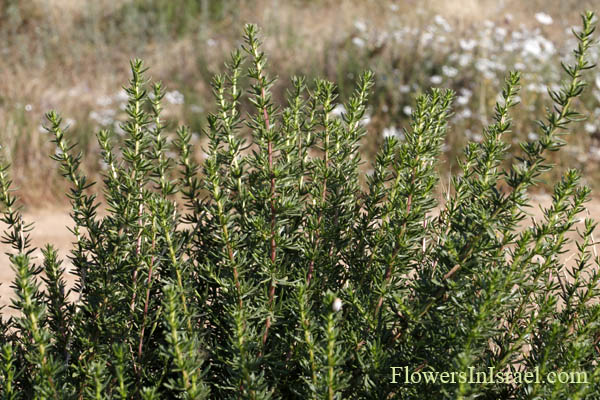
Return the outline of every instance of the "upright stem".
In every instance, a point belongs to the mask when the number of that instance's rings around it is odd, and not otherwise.
[[[321,205],[317,222],[317,230],[315,234],[315,250],[318,246],[320,241],[320,235],[319,231],[323,215],[323,209],[325,204],[327,188],[327,171],[329,163],[329,113],[325,113],[324,118],[325,131],[324,146],[324,162],[325,172],[323,182],[321,197]],[[314,265],[315,261],[313,256],[313,258],[310,262],[308,271],[306,284],[309,286],[311,282],[314,271]],[[328,108],[330,103],[328,98],[324,108]]]
[[[162,222],[165,239],[168,247],[169,251],[170,258],[176,273],[177,283],[181,298],[184,314],[186,317],[187,322],[187,326],[190,332],[192,332],[191,320],[190,320],[187,306],[187,302],[179,264],[170,233],[170,229],[167,225],[164,216],[162,216]]]
[[[142,236],[143,229],[142,222],[141,218],[143,213],[143,202],[140,198],[140,202],[138,212],[138,229],[139,227],[138,235],[136,243],[135,256],[136,262],[139,261],[139,257],[141,252]],[[133,291],[130,307],[131,313],[133,314],[135,307],[136,294],[137,290],[137,285],[138,265],[136,264],[132,277]],[[141,192],[140,195],[141,198]]]
[[[275,227],[276,221],[275,196],[275,178],[273,168],[273,150],[271,137],[269,133],[268,138],[268,155],[269,171],[271,176],[270,185],[270,200],[271,220],[270,257],[272,269],[275,267],[276,255]],[[270,121],[265,102],[266,102],[266,96],[264,86],[261,90],[261,99],[263,102],[263,115],[266,130],[270,132]],[[275,282],[272,276],[269,291],[269,299],[268,304],[269,308],[269,312],[272,312],[275,289]],[[265,324],[265,330],[262,339],[263,347],[266,343],[271,323],[271,316],[268,314]]]
[[[138,361],[142,355],[143,342],[144,338],[145,327],[147,316],[149,303],[150,293],[152,281],[154,261],[155,257],[154,253],[155,247],[155,239],[154,220],[153,222],[153,227],[152,250],[152,254],[149,267],[147,282],[147,286],[144,306],[144,310],[142,322],[142,326],[141,330],[139,343],[138,348]]]

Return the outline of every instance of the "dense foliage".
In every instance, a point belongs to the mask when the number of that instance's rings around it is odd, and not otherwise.
[[[509,148],[504,139],[511,131],[510,111],[518,103],[519,73],[509,74],[492,123],[484,130],[482,143],[470,143],[461,162],[462,174],[453,178],[442,203],[438,205],[438,162],[454,93],[437,89],[418,97],[405,138],[387,137],[363,186],[359,151],[372,73],[364,73],[342,115],[336,115],[336,86],[320,79],[309,85],[301,78],[293,79],[286,105],[273,104],[270,89],[272,84],[254,25],[246,26],[244,46],[233,53],[226,74],[214,77],[213,85],[218,111],[208,117],[208,143],[202,165],[195,163],[189,130],[181,126],[171,144],[161,117],[163,89],[159,82],[148,87],[141,61],[132,61],[124,147],[114,147],[112,130],[102,130],[97,135],[105,165],[103,210],[80,167],[82,159],[67,140],[60,115],[48,112],[48,127],[58,151],[52,156],[73,188],[69,193],[76,240],[69,256],[76,274],[75,301],[69,301],[64,269],[53,246],[44,247],[42,264],[33,259],[28,226],[16,204],[5,165],[0,176],[3,220],[8,226],[3,240],[12,246],[10,260],[15,273],[13,306],[21,313],[0,325],[0,395],[7,399],[155,398],[409,398],[590,398],[598,394],[599,289],[592,220],[585,219],[572,263],[562,257],[591,191],[579,185],[579,172],[570,169],[555,186],[552,205],[544,211],[545,219],[519,229],[526,216],[527,192],[551,166],[546,161],[547,153],[561,149],[566,128],[581,117],[572,107],[586,85],[581,74],[593,66],[585,59],[591,41],[593,13],[585,13],[573,62],[562,65],[568,77],[559,91],[549,91],[553,104],[539,126],[539,138],[521,144],[522,157],[507,170],[501,166]],[[588,382],[546,383],[404,382],[404,375],[394,375],[401,366],[411,372],[486,372],[493,367],[497,371],[586,372]],[[244,118],[239,110],[242,101],[249,101],[256,111]],[[245,125],[252,132],[251,139],[240,134]]]

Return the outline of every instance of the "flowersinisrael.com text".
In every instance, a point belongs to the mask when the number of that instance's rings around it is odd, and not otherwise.
[[[494,367],[490,367],[486,370],[482,371],[477,371],[475,367],[469,367],[467,371],[425,371],[421,370],[417,371],[410,371],[408,367],[391,367],[391,383],[396,384],[433,384],[438,383],[447,384],[458,383],[481,384],[496,384],[494,383],[506,384],[559,383],[585,384],[589,383],[587,371],[551,371],[542,376],[538,366],[534,370],[526,371],[497,371]]]

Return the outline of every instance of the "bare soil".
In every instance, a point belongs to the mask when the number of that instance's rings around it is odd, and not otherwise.
[[[69,210],[63,209],[54,209],[52,210],[35,210],[29,211],[24,214],[24,219],[25,223],[34,222],[33,230],[30,234],[32,245],[37,248],[33,255],[35,264],[39,264],[43,262],[41,249],[47,244],[51,244],[58,249],[59,259],[63,260],[63,266],[67,269],[66,280],[70,288],[75,281],[75,276],[70,273],[68,269],[71,265],[67,257],[74,239],[74,235],[70,232],[68,228],[74,225],[69,215]],[[0,310],[0,315],[14,315],[16,311],[8,306],[11,302],[10,299],[13,294],[13,289],[10,287],[14,278],[14,272],[12,269],[6,252],[10,252],[10,247],[5,244],[0,244],[0,307],[7,306]],[[0,222],[0,229],[3,233],[6,225]]]

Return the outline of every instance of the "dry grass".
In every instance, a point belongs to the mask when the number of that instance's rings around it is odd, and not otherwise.
[[[281,2],[270,0],[224,0],[226,13],[217,19],[200,15],[187,31],[179,33],[149,34],[143,20],[124,19],[124,7],[134,4],[133,0],[32,0],[25,2],[5,0],[0,3],[1,38],[3,55],[0,59],[0,139],[7,159],[14,164],[13,170],[17,186],[25,189],[23,195],[25,203],[38,206],[48,200],[61,201],[64,190],[47,155],[53,150],[40,130],[44,112],[56,108],[64,117],[77,121],[72,129],[75,139],[83,145],[83,151],[89,154],[98,152],[93,137],[97,128],[88,115],[97,108],[99,97],[113,94],[129,77],[128,61],[135,57],[143,58],[149,66],[152,78],[166,83],[167,87],[185,91],[185,95],[205,110],[211,109],[209,77],[220,70],[227,54],[240,40],[240,25],[247,21],[262,26],[265,40],[264,51],[270,55],[270,67],[282,80],[276,91],[281,96],[290,76],[294,74],[319,75],[335,81],[345,80],[357,61],[348,56],[348,44],[356,32],[356,20],[362,20],[373,26],[382,26],[394,21],[401,25],[419,26],[438,13],[464,30],[486,19],[516,27],[533,23],[532,14],[542,10],[561,23],[547,29],[550,36],[564,37],[564,31],[558,27],[577,23],[580,11],[598,4],[590,0],[519,1],[515,0],[412,0],[392,2],[373,0],[300,0]],[[189,125],[196,131],[201,130],[203,114],[195,115],[184,107],[169,107],[167,117]],[[374,120],[371,131],[380,130],[386,122]],[[382,62],[375,53],[364,64]],[[91,163],[85,166],[91,173],[97,169],[97,164]],[[376,140],[366,147],[371,153],[377,144]],[[391,16],[390,4],[396,4],[398,10]]]

